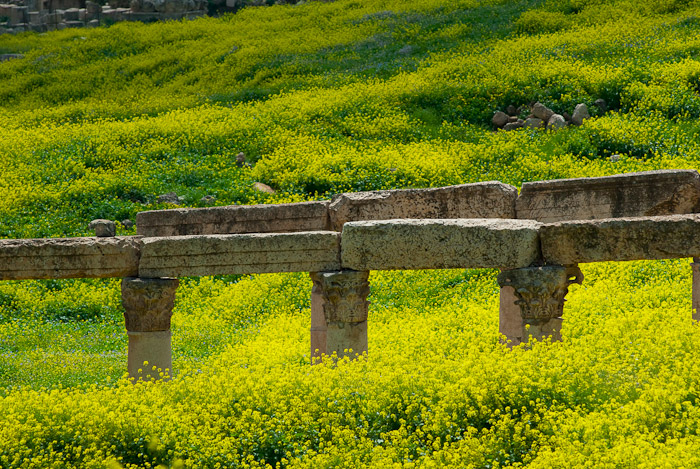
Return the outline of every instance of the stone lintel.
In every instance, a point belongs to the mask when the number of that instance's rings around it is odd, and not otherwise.
[[[540,230],[543,257],[547,263],[564,264],[611,261],[648,260],[700,256],[700,214],[649,217],[621,218],[598,220],[585,220],[544,224]]]
[[[463,268],[513,268],[529,266],[540,258],[540,251],[538,230],[540,223],[529,220],[499,219],[453,219],[419,220],[402,219],[398,220],[352,222],[345,224],[342,234],[342,268],[357,270],[397,270]]]
[[[107,238],[84,237],[80,238],[7,239],[0,241],[0,280],[78,278],[102,278],[134,276],[138,274],[141,241],[141,237],[113,237]]]
[[[227,235],[209,235],[145,238],[139,271],[140,277],[172,277],[283,272],[304,272],[334,270],[340,270],[340,233],[325,231],[314,231],[295,233],[266,233]]]
[[[328,213],[328,201],[315,201],[298,203],[263,205],[250,205],[146,211],[138,213],[136,219],[137,230],[140,235],[152,237],[195,235],[290,232],[317,231],[329,230]]]
[[[600,219],[626,217],[655,216],[694,213],[700,208],[700,174],[695,170],[659,170],[602,177],[553,180],[524,183],[516,203],[517,219],[531,219],[546,223],[569,220]]]
[[[494,181],[434,188],[392,190],[346,193],[334,197],[329,207],[332,230],[341,231],[344,223],[363,220],[413,219],[427,218],[434,219],[469,218],[515,218],[514,210],[517,191],[516,187]]]

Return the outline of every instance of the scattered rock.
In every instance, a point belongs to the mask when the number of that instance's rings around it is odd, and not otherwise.
[[[621,156],[620,154],[614,154],[610,156],[609,159],[612,162],[617,162],[620,160]]]
[[[591,118],[587,107],[584,103],[579,103],[581,104],[576,105],[574,112],[572,116],[572,123],[578,126],[582,125],[584,120]]]
[[[116,234],[116,226],[114,222],[110,220],[102,219],[97,219],[90,222],[88,226],[89,229],[94,230],[96,237],[114,237]]]
[[[597,99],[593,104],[598,110],[600,114],[604,114],[607,110],[607,104],[605,100],[603,99]]]
[[[184,198],[180,197],[179,198],[175,192],[171,192],[164,194],[160,195],[156,198],[158,203],[168,203],[176,205],[182,205],[184,202]]]
[[[516,121],[521,120],[516,116],[511,116],[510,115],[508,123],[509,122],[510,123],[518,122]]]
[[[524,127],[532,129],[536,129],[541,128],[544,126],[544,122],[542,119],[535,117],[531,117],[524,121]]]
[[[518,108],[517,108],[513,105],[509,105],[506,109],[506,113],[510,116],[517,116],[519,113]]]
[[[566,121],[562,115],[558,114],[553,114],[550,118],[547,123],[547,129],[552,130],[557,130],[562,128],[567,125]]]
[[[270,194],[275,194],[275,191],[269,186],[263,183],[257,182],[253,183],[253,188],[258,191]]]
[[[129,219],[124,219],[126,220],[122,220],[121,223],[124,228],[128,230],[132,229],[134,227],[134,223]]]
[[[492,119],[492,122],[495,127],[500,128],[501,128],[506,125],[509,121],[509,116],[505,113],[501,111],[497,111],[494,115]]]
[[[244,152],[241,152],[237,154],[236,159],[236,165],[240,167],[242,167],[246,165],[246,158]]]
[[[505,131],[509,131],[518,129],[523,127],[525,122],[521,119],[517,119],[516,122],[512,122],[505,125],[503,128]]]
[[[215,203],[216,199],[216,197],[211,195],[206,195],[200,199],[200,202],[204,204],[205,205],[212,205]]]
[[[554,113],[551,109],[538,102],[532,106],[531,111],[533,116],[542,120],[547,123]]]
[[[25,58],[23,54],[0,54],[0,62],[9,61],[9,60]]]

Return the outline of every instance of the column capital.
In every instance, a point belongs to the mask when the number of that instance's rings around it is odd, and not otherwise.
[[[122,279],[121,289],[122,293],[122,303],[125,309],[124,314],[127,332],[144,332],[169,331],[176,290],[179,284],[178,279],[158,278],[139,278],[131,277]]]
[[[515,303],[520,307],[520,311],[524,321],[528,324],[544,324],[551,320],[562,316],[565,299],[569,286],[574,283],[582,283],[583,275],[577,266],[553,266],[528,267],[504,271],[498,275],[498,282],[501,287],[512,286],[518,299]]]
[[[313,284],[314,292],[323,295],[323,310],[327,324],[342,323],[360,323],[367,320],[369,303],[367,300],[370,290],[368,279],[369,271],[358,271],[346,270],[333,272],[314,272],[310,273]]]

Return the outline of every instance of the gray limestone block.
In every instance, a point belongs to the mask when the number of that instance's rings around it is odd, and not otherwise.
[[[134,276],[138,274],[139,259],[141,242],[139,237],[121,237],[99,238],[83,238],[10,239],[0,240],[0,280],[67,278],[101,278]]]
[[[340,234],[336,232],[321,231],[294,233],[265,233],[222,235],[208,235],[144,238],[144,245],[139,270],[139,277],[170,277],[283,272],[300,272],[333,271],[340,269]]]
[[[140,235],[151,237],[194,235],[255,233],[315,231],[328,230],[328,201],[287,204],[231,206],[204,208],[149,211],[138,213],[136,218],[137,230]]]
[[[381,220],[411,218],[449,219],[454,218],[514,218],[514,207],[517,191],[513,186],[493,181],[436,188],[393,190],[349,193],[340,194],[333,199],[329,208],[332,229],[340,231],[345,223],[352,221],[369,220]]]
[[[515,268],[528,266],[540,258],[538,229],[541,224],[530,220],[498,219],[444,219],[430,220],[400,219],[396,220],[349,222],[343,227],[341,256],[343,269],[369,270],[432,269],[455,268]]]
[[[552,223],[543,225],[540,231],[543,257],[547,263],[563,265],[588,262],[666,259],[700,256],[700,214],[620,218],[598,220],[584,220]]]
[[[682,214],[697,212],[700,201],[700,174],[695,170],[661,170],[592,178],[568,179],[523,183],[516,205],[517,219],[531,219],[546,223],[568,220],[578,220]]]

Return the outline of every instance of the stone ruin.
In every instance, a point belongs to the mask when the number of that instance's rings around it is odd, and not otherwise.
[[[123,21],[135,21],[148,22],[166,20],[190,19],[206,15],[208,4],[206,0],[110,0],[106,6],[89,0],[12,0],[7,3],[0,4],[0,33],[18,33],[28,31],[43,32],[68,28],[93,27]]]
[[[94,220],[95,237],[0,240],[0,280],[59,278],[122,278],[122,299],[129,342],[128,368],[131,378],[160,378],[141,371],[144,360],[163,370],[172,370],[170,321],[179,277],[280,272],[309,272],[312,280],[310,346],[312,363],[322,355],[355,356],[368,351],[370,270],[490,268],[501,270],[497,278],[500,286],[499,330],[510,346],[547,337],[560,341],[568,287],[584,282],[579,263],[693,257],[692,318],[700,321],[700,174],[694,170],[666,170],[593,178],[570,179],[524,183],[519,194],[515,187],[495,181],[438,188],[379,191],[341,194],[332,200],[287,204],[148,211],[137,214],[137,236],[113,236],[113,225],[107,220]]]
[[[507,131],[515,130],[520,128],[556,130],[563,128],[570,125],[578,126],[582,125],[585,120],[591,118],[588,107],[585,103],[580,103],[575,106],[572,114],[565,112],[558,114],[540,102],[536,102],[529,106],[523,106],[517,107],[510,105],[506,108],[505,112],[500,110],[495,112],[492,118],[492,124],[495,129],[499,129]],[[602,99],[597,99],[594,103],[594,107],[598,109],[599,114],[604,114],[607,110],[607,103]],[[519,116],[529,113],[524,119]]]

